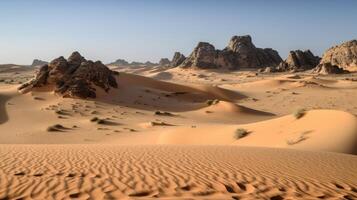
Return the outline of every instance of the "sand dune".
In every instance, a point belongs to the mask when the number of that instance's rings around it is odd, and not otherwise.
[[[153,198],[172,199],[319,199],[323,198],[334,199],[352,199],[357,198],[356,182],[357,178],[357,157],[347,155],[261,148],[210,146],[127,146],[105,145],[40,145],[36,146],[2,145],[0,151],[2,161],[0,165],[0,199],[7,199],[78,199],[149,199]]]
[[[228,145],[251,146],[269,147],[280,148],[289,148],[305,150],[338,152],[342,153],[357,154],[357,118],[351,114],[339,111],[323,110],[314,110],[307,112],[302,118],[297,119],[293,116],[287,116],[265,121],[250,124],[238,125],[201,125],[194,128],[190,127],[181,127],[171,131],[164,131],[160,136],[158,140],[158,144],[215,144]],[[234,138],[238,129],[243,129],[248,132],[246,137],[241,138]]]
[[[194,110],[206,106],[205,102],[208,100],[217,99],[222,100],[235,101],[238,99],[244,98],[245,96],[237,92],[213,86],[203,86],[189,85],[175,84],[170,82],[160,81],[150,78],[129,74],[122,73],[118,79],[118,89],[111,91],[110,95],[102,93],[100,100],[108,103],[113,102],[117,104],[120,102],[125,105],[142,109],[151,109],[149,110],[161,109],[171,111],[183,111]],[[138,99],[138,102],[133,100]]]
[[[174,69],[146,69],[136,68],[148,77],[120,72],[117,89],[111,89],[108,94],[97,87],[97,99],[86,100],[63,98],[53,93],[50,87],[38,89],[25,94],[18,93],[16,81],[0,85],[0,199],[148,199],[152,198],[171,199],[357,199],[356,179],[357,165],[356,155],[357,151],[356,88],[356,81],[331,77],[315,77],[303,74],[291,74],[272,76],[257,76],[249,72],[243,72],[228,74],[211,71],[207,73]],[[307,108],[307,112],[298,119],[293,115],[297,108]]]

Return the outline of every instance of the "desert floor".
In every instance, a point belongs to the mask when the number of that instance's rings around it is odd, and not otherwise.
[[[250,70],[232,72],[154,67],[150,68],[112,68],[121,72],[117,80],[119,87],[106,93],[98,91],[96,100],[86,100],[63,98],[56,95],[48,87],[21,95],[17,90],[18,86],[33,77],[33,70],[11,66],[0,71],[0,199],[148,199],[152,198],[173,199],[357,199],[357,74],[333,76],[318,76],[307,73],[285,74],[258,74]],[[245,130],[244,136],[237,138],[237,130]],[[300,118],[295,116],[300,109],[305,109]]]

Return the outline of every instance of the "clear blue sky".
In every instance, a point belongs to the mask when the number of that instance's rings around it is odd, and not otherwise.
[[[67,56],[74,50],[80,51],[86,58],[109,62],[121,57],[130,61],[144,61],[148,60],[157,62],[161,57],[171,57],[176,50],[188,55],[199,41],[207,41],[220,49],[226,46],[231,36],[249,34],[253,37],[253,41],[257,47],[270,47],[279,51],[280,55],[284,58],[291,49],[310,49],[320,56],[326,48],[341,42],[357,38],[357,0],[301,0],[297,1],[281,0],[264,1],[228,0],[213,1],[207,0],[115,0],[14,0],[0,0],[0,63],[9,63],[30,64],[34,58],[49,60],[62,55]]]

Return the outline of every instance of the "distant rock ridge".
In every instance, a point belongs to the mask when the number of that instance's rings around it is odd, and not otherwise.
[[[332,47],[326,51],[325,51],[320,62],[321,65],[331,63],[329,64],[334,65],[345,70],[352,71],[357,71],[357,40],[352,40],[343,43],[339,45]]]
[[[171,66],[176,67],[180,65],[185,61],[186,57],[182,54],[179,52],[175,52],[173,57],[170,63]]]
[[[167,58],[161,58],[159,62],[159,66],[166,66],[170,65],[170,60]]]
[[[225,49],[221,50],[216,50],[212,44],[205,42],[199,42],[193,51],[183,62],[179,67],[215,68],[225,68],[233,70],[243,68],[260,68],[270,66],[277,66],[282,60],[277,51],[270,48],[256,48],[252,41],[251,37],[248,35],[243,36],[233,36],[230,41],[228,45]]]
[[[108,64],[109,65],[121,66],[125,66],[129,65],[129,62],[125,61],[127,60],[121,59],[117,59],[117,60],[113,62]]]
[[[117,60],[111,63],[110,63],[106,65],[116,66],[120,67],[118,66],[153,66],[158,65],[157,63],[153,63],[149,61],[144,62],[146,63],[141,62],[133,61],[130,63],[124,59],[117,59]]]
[[[31,65],[32,67],[36,67],[41,66],[48,64],[48,62],[42,60],[36,59],[34,59]]]
[[[48,64],[42,66],[35,76],[35,78],[19,87],[19,91],[24,93],[40,87],[47,86],[53,88],[54,92],[63,96],[63,97],[84,98],[96,98],[96,88],[103,89],[106,93],[112,88],[117,88],[118,86],[115,78],[119,73],[111,70],[99,61],[94,62],[86,59],[77,52],[73,52],[67,60],[62,56],[53,60]]]
[[[290,51],[288,56],[286,60],[282,61],[276,68],[267,68],[263,71],[268,72],[288,72],[286,71],[292,72],[296,72],[301,71],[310,70],[316,67],[319,63],[321,58],[317,56],[316,56],[309,50],[301,51],[303,50],[293,50],[295,51]]]

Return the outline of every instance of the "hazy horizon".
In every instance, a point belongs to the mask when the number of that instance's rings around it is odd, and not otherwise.
[[[338,1],[332,0],[327,2],[322,0],[293,2],[289,1],[271,1],[267,6],[265,1],[246,2],[242,1],[222,1],[218,3],[214,1],[165,1],[161,0],[149,1],[114,1],[110,0],[102,1],[47,1],[35,0],[30,1],[10,0],[0,2],[0,22],[1,26],[0,49],[0,63],[30,64],[34,58],[48,61],[61,55],[68,57],[72,51],[78,51],[88,59],[100,60],[106,63],[119,59],[143,62],[147,61],[156,62],[165,57],[171,59],[176,50],[188,56],[200,40],[213,44],[218,49],[224,48],[233,35],[251,35],[256,46],[263,48],[272,48],[278,51],[283,60],[290,50],[301,49],[309,49],[315,54],[320,56],[327,48],[349,40],[356,39],[357,33],[357,26],[355,26],[357,1],[349,0]]]

